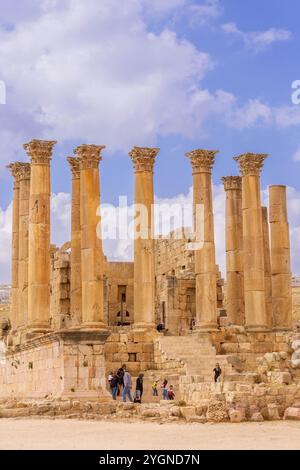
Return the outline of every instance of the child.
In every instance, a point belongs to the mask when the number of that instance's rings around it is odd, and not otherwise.
[[[152,392],[153,396],[156,396],[157,398],[158,394],[158,388],[157,390],[158,385],[158,381],[156,380],[155,380],[152,385]]]
[[[173,385],[170,385],[170,386],[167,393],[167,399],[170,400],[174,400],[175,396],[174,390],[173,389]]]

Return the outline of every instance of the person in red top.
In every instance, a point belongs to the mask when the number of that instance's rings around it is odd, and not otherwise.
[[[167,396],[168,400],[174,400],[175,396],[174,390],[173,389],[173,385],[170,385],[169,390],[168,388]]]

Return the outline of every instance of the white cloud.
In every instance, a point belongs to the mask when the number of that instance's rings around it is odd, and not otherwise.
[[[7,134],[6,142],[11,142],[5,152],[1,151],[1,158],[11,159],[27,138],[54,138],[60,141],[73,140],[104,142],[110,150],[127,150],[133,145],[155,145],[158,135],[178,133],[185,136],[197,135],[206,112],[199,97],[203,91],[200,86],[200,81],[213,66],[213,62],[208,54],[200,51],[189,41],[178,38],[175,33],[167,29],[157,34],[148,30],[141,11],[141,1],[133,0],[122,5],[118,0],[65,0],[54,9],[51,2],[40,12],[38,20],[19,21],[13,31],[0,31],[0,50],[3,78],[7,85],[8,93],[7,104],[1,133]],[[211,95],[210,102],[215,99]]]
[[[227,116],[227,123],[233,127],[239,129],[249,128],[255,125],[264,124],[262,125],[271,124],[273,116],[272,114],[272,110],[267,104],[263,103],[258,99],[254,99],[249,101],[242,107],[236,106],[228,109]]]
[[[208,24],[212,20],[220,16],[222,9],[219,0],[203,0],[202,2],[189,0],[141,0],[141,4],[144,10],[146,15],[159,19],[166,18],[172,21],[184,21],[191,26]]]
[[[242,40],[247,47],[256,51],[259,51],[277,42],[281,42],[291,40],[293,34],[289,31],[284,29],[274,28],[270,28],[267,30],[259,32],[245,32],[240,30],[234,22],[230,22],[222,25],[223,32],[239,39]]]
[[[294,154],[292,158],[294,161],[300,162],[300,147],[299,147]]]

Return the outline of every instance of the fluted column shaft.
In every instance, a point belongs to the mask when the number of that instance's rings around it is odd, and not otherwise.
[[[214,162],[216,151],[210,151],[199,149],[186,154],[191,161],[193,173],[193,193],[194,215],[194,231],[199,233],[199,228],[195,225],[199,219],[197,215],[200,206],[204,208],[203,244],[201,248],[196,248],[195,253],[196,296],[196,329],[205,330],[214,330],[217,326],[217,308],[216,275],[215,246],[214,237],[214,219],[213,214],[212,191],[211,173]]]
[[[68,160],[72,174],[72,198],[71,221],[71,277],[70,300],[72,323],[73,326],[79,326],[82,322],[82,297],[81,274],[81,239],[80,216],[80,176],[79,159],[71,156]]]
[[[272,328],[273,324],[272,298],[272,282],[271,267],[270,244],[269,226],[268,219],[268,212],[267,207],[262,207],[262,216],[263,230],[264,252],[264,258],[265,280],[265,294],[266,306],[267,324],[269,328]]]
[[[287,329],[291,328],[292,322],[292,305],[291,282],[290,240],[289,233],[289,228],[287,212],[286,186],[269,186],[270,215],[271,251],[272,285],[273,299],[273,324],[275,329]]]
[[[242,184],[241,177],[237,176],[223,177],[224,188],[226,193],[226,267],[227,274],[226,291],[226,306],[228,319],[230,324],[241,325],[245,325],[244,275],[243,277],[243,247],[242,192]]]
[[[154,201],[153,178],[153,170],[155,159],[158,153],[159,149],[155,148],[144,148],[134,147],[129,154],[133,162],[135,173],[135,189],[134,193],[135,215],[134,254],[134,328],[151,328],[155,326],[155,289],[154,256],[153,221],[153,207]]]
[[[100,190],[99,163],[101,159],[100,153],[104,146],[88,145],[81,145],[74,151],[79,160],[80,170],[80,215],[81,237],[81,268],[82,290],[82,327],[88,329],[92,328],[105,329],[104,314],[104,265],[105,261],[102,249],[102,245],[100,219],[98,213],[100,205]]]
[[[49,330],[50,326],[50,197],[51,193],[50,184],[50,162],[53,148],[56,142],[52,141],[44,141],[34,140],[23,146],[31,160],[31,173],[29,207],[29,231],[28,266],[28,327],[32,332],[37,333]]]
[[[253,154],[247,153],[235,158],[239,164],[242,176],[242,200],[243,222],[243,241],[244,263],[244,281],[245,303],[245,321],[246,327],[250,330],[257,331],[266,330],[268,325],[266,309],[265,286],[264,251],[264,247],[262,217],[260,187],[260,173],[265,159],[268,155],[260,154]]]
[[[12,251],[11,258],[12,256],[11,273],[11,297],[10,320],[13,331],[18,327],[18,308],[19,290],[19,286],[18,275],[19,271],[18,267],[19,263],[19,194],[20,190],[19,175],[19,163],[12,163],[6,168],[10,169],[12,175],[14,179],[13,197],[12,220]]]
[[[18,322],[21,327],[26,327],[28,322],[28,252],[29,214],[30,183],[31,171],[31,165],[28,163],[22,163],[20,169],[20,183],[19,206],[19,309]]]

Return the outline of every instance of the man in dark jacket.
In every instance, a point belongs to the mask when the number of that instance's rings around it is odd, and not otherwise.
[[[134,401],[137,403],[141,403],[141,399],[143,394],[143,380],[144,374],[139,374],[139,375],[136,381],[136,388]]]

